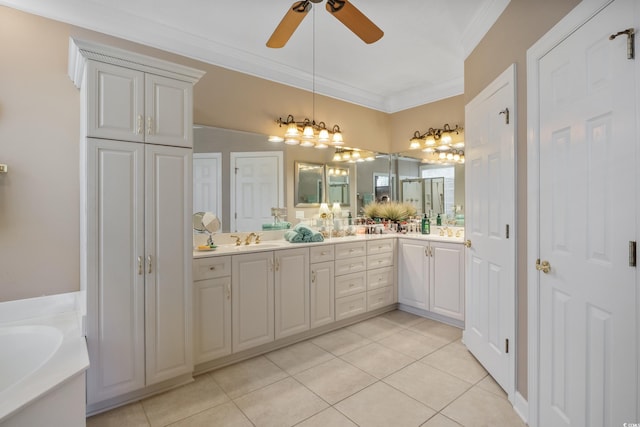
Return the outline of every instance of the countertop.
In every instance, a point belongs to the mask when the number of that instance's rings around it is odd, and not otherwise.
[[[207,257],[229,255],[287,249],[318,246],[332,244],[350,243],[360,241],[369,241],[383,239],[410,239],[426,241],[442,242],[464,244],[464,236],[459,237],[455,237],[455,231],[453,237],[441,236],[437,233],[425,235],[416,233],[361,234],[356,236],[336,237],[326,239],[322,242],[291,243],[283,239],[267,240],[262,240],[259,244],[253,243],[248,245],[242,244],[238,246],[234,244],[219,244],[215,250],[203,251],[196,250],[192,253],[194,258],[203,258]],[[242,233],[243,236],[248,233]]]

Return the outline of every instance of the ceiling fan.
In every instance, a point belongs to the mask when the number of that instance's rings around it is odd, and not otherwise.
[[[384,32],[347,0],[327,0],[326,6],[326,10],[339,20],[348,28],[366,43],[370,44],[375,42],[383,36]],[[312,7],[311,3],[319,3],[324,0],[304,0],[300,1],[296,1],[289,9],[265,45],[271,48],[280,48],[284,46]]]

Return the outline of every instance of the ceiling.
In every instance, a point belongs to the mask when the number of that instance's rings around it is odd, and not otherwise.
[[[381,111],[391,113],[463,93],[464,60],[507,6],[510,0],[405,0],[393,2],[386,0],[349,0],[385,32],[383,39],[368,46],[324,9],[324,3],[316,3],[283,49],[268,49],[265,43],[294,0],[31,0],[0,0],[3,5],[147,45],[255,76],[297,87]]]

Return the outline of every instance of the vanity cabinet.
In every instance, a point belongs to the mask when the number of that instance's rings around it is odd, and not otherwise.
[[[430,246],[431,270],[429,292],[429,310],[433,312],[449,318],[463,321],[465,304],[464,295],[464,247],[462,243],[431,242]]]
[[[397,302],[395,287],[395,245],[396,239],[382,239],[374,241],[367,241],[367,311],[371,311]]]
[[[410,239],[399,239],[398,272],[398,301],[402,304],[433,313],[455,320],[464,321],[464,247],[462,243],[454,243],[416,240]]]
[[[191,232],[190,227],[191,149],[87,138],[83,145],[83,194],[82,238],[83,244],[82,281],[87,297],[87,341],[91,364],[87,374],[88,403],[92,404],[190,372],[192,367],[191,314]]]
[[[334,322],[335,318],[335,291],[334,268],[334,245],[327,245],[320,247],[314,247],[310,248],[310,272],[311,276],[310,285],[310,327],[313,328]]]
[[[310,326],[309,299],[309,248],[300,248],[275,251],[250,253],[232,256],[232,350],[237,352],[308,330]]]
[[[232,256],[232,347],[234,352],[240,351],[273,341],[275,336],[274,317],[274,263],[273,252],[259,252]]]
[[[87,105],[87,136],[100,138],[188,147],[192,147],[192,96],[193,85],[189,82],[128,68],[96,61],[90,61],[87,65],[87,94],[95,101]]]
[[[335,283],[336,289],[335,312],[336,320],[340,320],[354,316],[367,311],[366,278],[367,259],[366,254],[366,241],[358,241],[360,242],[340,243],[335,245]]]
[[[231,256],[222,256],[220,257],[201,258],[193,260],[193,325],[194,347],[194,364],[200,364],[232,353],[231,336]]]
[[[309,248],[279,250],[274,253],[275,265],[275,338],[279,339],[305,331],[310,328],[310,307],[309,284],[310,280],[309,267]]]
[[[91,365],[87,372],[87,410],[92,412],[144,393],[146,387],[163,383],[168,384],[182,376],[190,376],[193,368],[192,313],[192,153],[191,147],[192,87],[204,73],[197,70],[107,46],[71,39],[69,54],[69,74],[81,95],[80,185],[81,289],[86,296],[86,336]]]

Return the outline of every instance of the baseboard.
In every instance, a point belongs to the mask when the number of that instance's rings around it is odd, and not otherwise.
[[[525,423],[525,425],[528,421],[529,409],[528,402],[520,393],[516,391],[515,395],[514,404],[514,409],[516,412]]]

